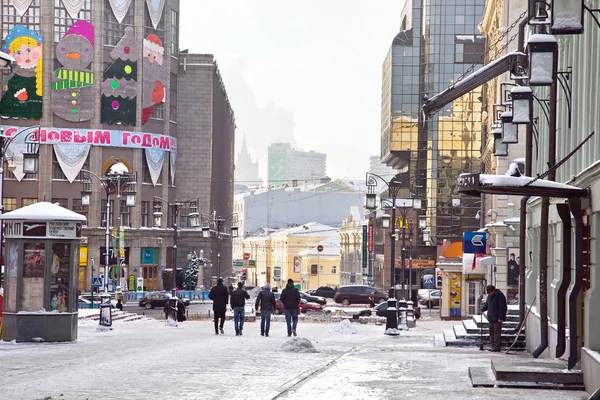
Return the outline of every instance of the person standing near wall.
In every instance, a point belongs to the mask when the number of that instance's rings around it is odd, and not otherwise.
[[[488,295],[486,302],[483,307],[483,311],[487,311],[487,319],[489,323],[489,331],[491,346],[490,352],[501,352],[501,341],[502,323],[506,320],[507,310],[507,303],[505,295],[493,285],[489,285],[485,288]]]

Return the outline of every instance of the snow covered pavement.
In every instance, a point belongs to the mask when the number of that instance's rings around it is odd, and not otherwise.
[[[585,398],[585,392],[471,388],[466,367],[488,365],[491,357],[510,357],[503,354],[493,354],[472,349],[447,348],[435,337],[453,324],[439,321],[420,322],[418,327],[395,338],[384,336],[382,326],[354,324],[357,334],[347,334],[347,328],[331,324],[301,322],[298,327],[299,337],[309,339],[319,353],[286,352],[281,348],[288,340],[284,323],[272,322],[270,337],[260,337],[260,323],[245,323],[243,336],[237,338],[233,332],[233,323],[228,321],[225,326],[225,335],[214,335],[213,324],[208,321],[186,321],[177,328],[166,327],[164,321],[115,322],[113,332],[96,332],[97,323],[84,321],[79,324],[79,340],[68,344],[34,343],[23,344],[0,342],[0,398],[14,400],[127,399],[394,399],[408,398],[453,399],[465,398],[474,399],[572,399]]]

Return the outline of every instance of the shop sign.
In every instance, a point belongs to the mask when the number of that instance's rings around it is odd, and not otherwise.
[[[79,264],[81,266],[87,266],[88,254],[88,248],[86,247],[80,247]]]
[[[449,301],[450,317],[460,317],[462,304],[461,298],[462,288],[462,273],[456,272],[449,272]]]

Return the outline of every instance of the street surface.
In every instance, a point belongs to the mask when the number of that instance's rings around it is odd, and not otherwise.
[[[163,321],[115,322],[112,332],[96,332],[97,322],[85,321],[79,323],[79,338],[76,343],[60,344],[0,342],[0,387],[2,399],[32,400],[135,399],[394,399],[412,398],[426,399],[587,399],[585,392],[472,388],[467,373],[468,366],[488,366],[491,357],[512,357],[501,353],[480,352],[477,348],[466,349],[445,347],[433,336],[450,328],[453,322],[444,322],[426,317],[415,329],[394,338],[383,335],[384,326],[355,324],[359,334],[347,335],[330,332],[337,324],[301,322],[298,327],[299,336],[310,340],[319,352],[315,354],[285,353],[280,348],[287,340],[284,323],[272,323],[271,337],[260,337],[258,323],[246,323],[243,337],[234,336],[232,321],[226,321],[225,335],[214,335],[212,321],[186,321],[177,328],[166,327]]]

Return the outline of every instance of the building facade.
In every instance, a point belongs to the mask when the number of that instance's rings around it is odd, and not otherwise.
[[[423,199],[422,215],[426,215],[430,241],[424,242],[420,231],[417,247],[431,247],[420,252],[434,257],[439,254],[443,240],[460,241],[464,231],[476,230],[480,223],[474,218],[481,205],[477,199],[458,195],[456,179],[460,173],[479,169],[481,152],[481,135],[482,95],[479,89],[448,105],[424,126],[420,110],[424,100],[455,83],[473,65],[483,64],[485,39],[476,28],[483,16],[484,0],[431,1],[407,0],[401,15],[401,30],[393,39],[382,69],[381,160],[404,175],[405,187],[399,196],[406,198],[417,196]]]
[[[326,176],[326,154],[313,151],[303,151],[292,148],[290,143],[272,143],[268,149],[268,182],[272,185],[276,185],[291,184],[305,182],[313,183],[320,180]]]
[[[363,227],[367,227],[368,221],[363,220],[358,207],[352,207],[348,213],[347,217],[343,222],[339,231],[340,239],[340,256],[339,277],[340,285],[361,284],[367,284],[368,276],[363,276],[369,274],[369,250],[364,255],[363,246],[367,246],[363,232]]]
[[[143,277],[146,290],[170,288],[173,263],[173,216],[168,205],[177,199],[193,201],[199,212],[209,214],[215,209],[221,216],[231,212],[232,201],[234,117],[213,56],[200,56],[203,65],[190,65],[193,55],[179,53],[179,0],[165,0],[150,3],[142,0],[133,0],[126,10],[109,0],[72,2],[33,0],[29,6],[7,0],[2,0],[2,23],[3,51],[13,54],[17,60],[16,75],[5,82],[0,108],[4,132],[19,136],[6,153],[3,207],[8,211],[39,201],[50,201],[87,216],[79,273],[80,291],[91,291],[92,278],[100,275],[104,261],[105,225],[125,227],[121,242],[125,251],[124,263],[117,270],[116,257],[111,257],[111,278]],[[92,177],[91,204],[86,207],[81,203],[82,169],[102,177],[108,160],[124,161],[137,175],[135,206],[127,206],[125,196],[111,196],[109,216],[105,192],[98,180]],[[180,212],[180,231],[177,268],[186,268],[186,252],[203,247],[200,230],[190,227],[187,218],[192,209],[189,202]],[[24,175],[20,149],[28,132],[36,132],[40,142],[38,174]],[[153,214],[159,210],[164,216],[158,229],[154,227]],[[211,240],[205,243],[205,256],[210,259]],[[28,47],[33,57],[21,57],[20,52]],[[200,75],[193,72],[201,69],[206,79],[200,83]],[[185,92],[190,87],[196,88],[194,93]]]

